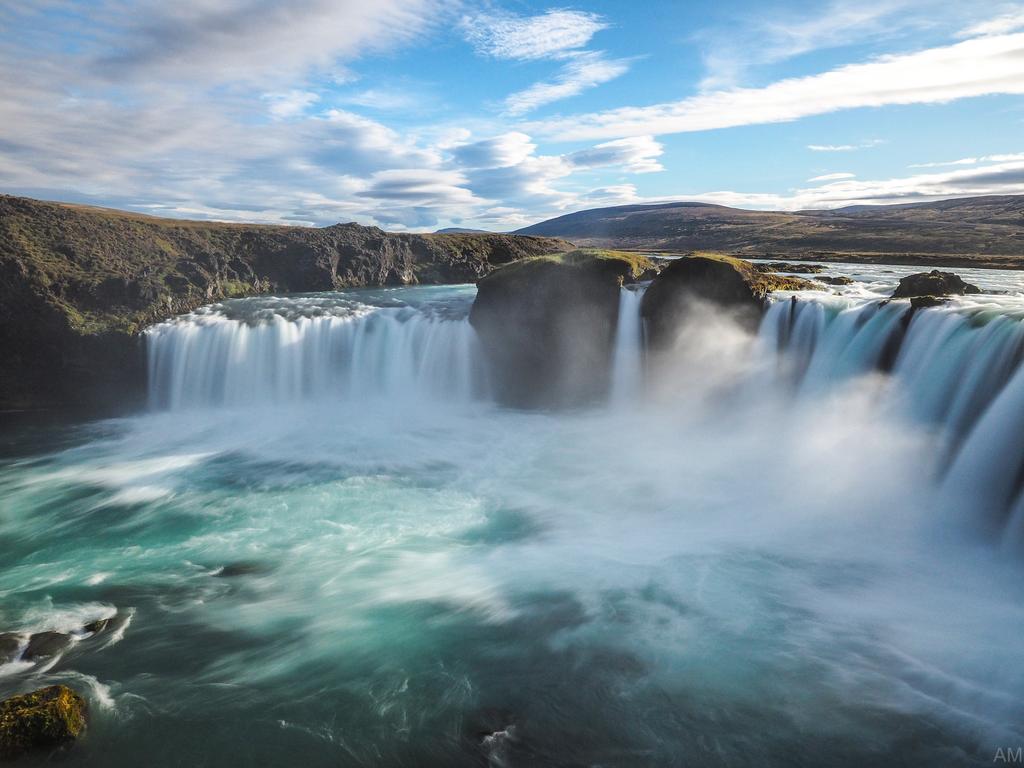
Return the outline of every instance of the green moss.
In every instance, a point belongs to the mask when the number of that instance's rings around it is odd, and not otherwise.
[[[655,268],[654,262],[645,255],[629,252],[612,250],[584,248],[569,251],[526,258],[510,263],[496,270],[495,274],[499,273],[508,276],[539,262],[545,262],[574,267],[582,266],[595,260],[604,261],[620,261],[628,264],[633,278],[638,278],[647,271]]]
[[[752,263],[742,259],[717,252],[699,251],[687,255],[730,264],[753,286],[758,287],[765,292],[770,292],[784,290],[812,290],[818,288],[813,282],[802,278],[762,272],[755,267]]]
[[[73,741],[85,730],[87,705],[84,699],[68,687],[61,685],[54,685],[0,702],[0,758],[13,758],[33,749],[52,748]]]
[[[225,298],[231,298],[248,296],[253,294],[257,290],[251,284],[236,280],[221,280],[220,287]]]

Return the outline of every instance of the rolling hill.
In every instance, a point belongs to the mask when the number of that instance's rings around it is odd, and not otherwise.
[[[992,196],[886,206],[856,206],[838,209],[788,212],[754,211],[696,202],[622,206],[587,210],[558,217],[518,230],[516,234],[565,238],[579,245],[671,252],[714,250],[752,256],[888,261],[894,263],[935,263],[1014,267],[1024,266],[1024,196]]]

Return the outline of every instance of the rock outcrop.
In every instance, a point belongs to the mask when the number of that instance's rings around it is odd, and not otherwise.
[[[936,270],[924,273],[916,273],[901,279],[891,298],[938,297],[956,295],[976,294],[981,293],[981,288],[966,282],[954,273]]]
[[[569,250],[572,244],[555,239],[489,234],[402,235],[349,223],[322,228],[246,225],[161,219],[123,212],[0,196],[0,409],[54,405],[91,405],[108,398],[119,404],[143,391],[144,363],[138,332],[148,324],[220,299],[269,292],[310,292],[361,286],[473,282],[500,265],[522,258]]]
[[[663,348],[673,343],[680,327],[698,306],[711,304],[717,309],[725,308],[732,312],[743,326],[755,327],[763,311],[768,294],[777,290],[814,289],[814,284],[804,279],[763,272],[747,261],[717,254],[695,254],[674,261],[662,270],[645,293],[640,310],[646,323],[648,344],[653,349]]]
[[[84,699],[68,687],[61,685],[54,685],[26,694],[10,698],[0,702],[0,759],[12,759],[33,751],[58,748],[71,743],[81,735],[86,726],[87,706]]]
[[[519,407],[540,407],[581,404],[606,394],[622,283],[633,281],[654,268],[646,257],[619,252],[587,250],[546,257],[532,258],[504,266],[478,282],[478,292],[469,317],[484,346],[500,401]]]

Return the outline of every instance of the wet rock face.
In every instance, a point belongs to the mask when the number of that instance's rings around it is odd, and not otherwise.
[[[4,664],[19,659],[22,637],[15,633],[8,632],[0,633],[0,664]]]
[[[70,647],[73,641],[70,635],[61,632],[47,631],[32,635],[24,652],[22,658],[27,661],[36,661],[60,655]]]
[[[484,346],[496,392],[502,402],[517,407],[552,407],[582,404],[604,396],[608,390],[615,331],[617,324],[621,284],[642,274],[651,266],[644,257],[610,255],[606,252],[574,252],[556,257],[525,260],[502,268],[478,282],[478,292],[469,318]]]
[[[709,254],[689,256],[678,259],[662,270],[645,293],[641,309],[647,329],[649,347],[656,349],[671,346],[682,323],[701,305],[730,310],[744,326],[755,328],[763,311],[768,294],[776,290],[799,290],[815,287],[804,279],[763,272],[750,263],[736,258]]]
[[[902,278],[893,294],[892,298],[934,297],[975,294],[981,293],[981,288],[966,282],[954,273],[935,270],[925,273],[916,273]]]
[[[49,750],[68,745],[82,734],[86,726],[87,706],[83,698],[66,686],[58,685],[40,689],[31,693],[13,697],[0,702],[0,759],[12,759],[34,751]]]

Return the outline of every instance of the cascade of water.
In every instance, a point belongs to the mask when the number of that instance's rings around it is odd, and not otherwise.
[[[214,308],[159,324],[147,330],[150,397],[153,407],[175,409],[191,407],[280,403],[336,397],[360,399],[378,396],[403,399],[426,397],[466,400],[481,393],[485,381],[475,333],[465,318],[445,319],[408,307],[366,307],[346,315],[325,314],[291,317],[273,314],[253,322],[228,316]]]
[[[778,378],[806,398],[853,377],[891,364],[891,383],[881,404],[896,413],[935,426],[945,441],[947,470],[942,481],[943,498],[970,499],[971,510],[1015,546],[1024,545],[1024,496],[1019,495],[1024,472],[1024,369],[1019,365],[1024,354],[1024,322],[1019,318],[987,311],[970,312],[951,307],[910,312],[906,304],[851,304],[785,300],[771,305],[761,326],[759,349],[767,355],[778,354],[774,369]]]
[[[934,426],[943,439],[946,490],[972,494],[998,528],[1011,519],[1006,536],[1024,542],[1024,499],[1018,500],[1024,466],[1024,371],[1024,321],[996,310],[953,306],[913,311],[903,302],[879,303],[836,297],[779,300],[768,307],[755,348],[767,364],[771,381],[800,398],[812,398],[844,382],[876,370],[892,372],[879,404],[893,412]],[[465,401],[486,394],[485,371],[476,336],[461,304],[456,312],[437,311],[437,306],[373,306],[346,299],[345,305],[305,303],[313,299],[284,299],[269,308],[260,304],[255,312],[232,311],[233,304],[218,305],[154,326],[147,331],[152,406],[167,409],[283,403],[329,398],[415,400],[425,398]],[[622,288],[612,362],[610,400],[619,406],[636,400],[642,386],[644,347],[640,287]]]
[[[617,326],[613,353],[611,379],[611,401],[616,404],[626,403],[634,399],[639,393],[642,383],[643,350],[644,344],[642,319],[640,314],[643,295],[645,287],[623,287],[620,291]]]

